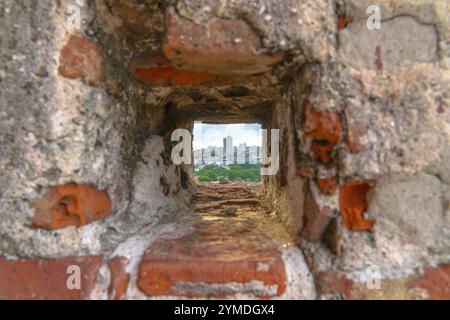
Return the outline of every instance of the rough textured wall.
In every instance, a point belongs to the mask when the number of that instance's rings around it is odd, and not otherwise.
[[[277,175],[265,178],[263,188],[268,205],[274,209],[307,259],[307,268],[297,247],[291,260],[298,264],[302,274],[313,273],[316,289],[300,294],[289,286],[312,285],[312,279],[288,280],[288,298],[322,298],[449,298],[450,222],[450,99],[450,5],[447,0],[357,1],[273,1],[228,1],[210,0],[157,1],[119,0],[23,2],[0,0],[0,96],[0,276],[9,286],[0,286],[1,298],[149,298],[137,288],[139,260],[153,241],[188,235],[194,222],[188,205],[191,194],[184,174],[190,167],[175,167],[170,161],[170,131],[179,126],[190,129],[194,120],[225,123],[258,121],[268,128],[280,129],[280,169]],[[82,291],[68,291],[64,286],[65,267],[77,263],[85,274]],[[384,288],[374,291],[366,289],[364,277],[368,265],[380,268]],[[368,30],[366,8],[373,3],[381,7],[381,30]],[[82,22],[79,30],[68,30],[66,23],[73,5],[80,9]],[[33,284],[30,288],[19,287],[20,278],[26,277]],[[47,272],[58,275],[47,282]]]
[[[381,30],[372,31],[365,27],[367,16],[365,10],[372,2],[342,1],[337,8],[338,19],[345,21],[337,35],[337,47],[330,62],[303,68],[299,78],[301,82],[312,83],[305,93],[297,91],[304,109],[296,119],[299,144],[299,159],[315,158],[320,161],[304,167],[305,162],[299,164],[303,173],[311,175],[310,186],[313,205],[306,203],[305,209],[314,211],[317,218],[307,218],[306,239],[311,238],[311,231],[323,230],[325,224],[317,219],[331,220],[321,240],[328,249],[303,241],[310,261],[316,270],[325,271],[316,278],[323,293],[338,293],[347,298],[389,297],[410,298],[419,296],[405,278],[428,265],[443,264],[436,274],[442,274],[445,284],[449,250],[448,183],[443,172],[448,172],[449,123],[447,114],[449,85],[448,50],[448,3],[436,1],[408,2],[379,1],[382,14]],[[384,278],[396,278],[385,291],[367,290],[363,280],[366,267],[376,265]],[[445,289],[437,293],[425,285],[420,293],[423,297],[444,297]],[[344,287],[354,281],[355,285],[345,292]],[[342,282],[333,289],[332,281]],[[344,272],[346,276],[341,279],[339,274]],[[340,216],[333,218],[338,211]]]
[[[89,253],[101,249],[95,224],[79,230],[74,228],[61,230],[55,233],[29,229],[29,220],[33,215],[33,202],[46,193],[47,187],[71,182],[90,184],[108,193],[115,210],[123,210],[114,192],[122,182],[116,172],[121,170],[120,150],[122,145],[122,133],[116,129],[122,127],[128,122],[121,100],[107,93],[107,60],[100,46],[92,39],[82,38],[78,35],[70,35],[64,30],[65,22],[64,10],[52,1],[31,4],[2,1],[2,31],[7,37],[2,39],[1,53],[2,87],[1,99],[2,121],[1,137],[2,141],[2,182],[1,221],[2,239],[1,246],[3,255],[20,256],[58,256],[73,254]],[[65,238],[63,247],[58,237]]]

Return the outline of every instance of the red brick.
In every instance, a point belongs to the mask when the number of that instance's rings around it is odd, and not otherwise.
[[[312,105],[309,103],[306,107],[305,112],[305,116],[304,131],[308,137],[310,137],[314,140],[321,141],[325,141],[333,145],[337,145],[339,142],[341,134],[341,123],[339,115],[337,113],[325,111],[315,111]]]
[[[81,79],[89,85],[95,85],[104,79],[105,69],[105,58],[101,47],[96,43],[79,37],[71,34],[65,46],[61,49],[60,56],[60,64],[58,70],[60,75],[72,79]]]
[[[297,167],[297,174],[300,176],[307,178],[311,178],[314,174],[314,172],[313,168],[310,167],[312,166],[305,165],[303,164],[299,164]]]
[[[31,221],[31,226],[37,228],[42,228],[51,230],[72,226],[80,227],[93,221],[103,219],[111,214],[111,200],[106,192],[97,190],[95,186],[83,184],[68,183],[70,184],[59,185],[50,187],[47,193],[40,199],[34,203],[35,215]]]
[[[132,71],[139,80],[151,84],[159,86],[183,86],[198,85],[211,86],[224,85],[240,81],[240,82],[244,81],[244,77],[233,75],[223,75],[214,73],[202,72],[180,69],[173,66],[162,53],[157,53],[141,57],[134,62],[132,67]]]
[[[430,267],[426,268],[423,275],[416,277],[412,278],[408,283],[409,289],[418,288],[425,290],[428,294],[428,298],[434,300],[450,300],[450,264],[446,264],[435,267]]]
[[[0,299],[34,299],[39,300],[50,299],[65,300],[88,299],[90,293],[95,285],[96,275],[102,261],[102,257],[98,256],[88,256],[84,257],[68,257],[60,259],[46,260],[42,259],[38,260],[10,260],[0,257]],[[76,265],[80,268],[81,282],[80,289],[68,289],[67,284],[67,280],[73,273],[67,273],[67,268],[72,265]]]
[[[303,129],[307,137],[311,138],[313,140],[312,149],[313,154],[323,163],[325,164],[329,163],[331,157],[331,153],[340,141],[341,133],[342,129],[340,117],[337,113],[324,111],[315,111],[312,105],[308,103],[305,109],[305,121]]]
[[[128,286],[130,278],[130,274],[126,271],[126,267],[128,264],[128,258],[120,256],[117,256],[110,260],[109,260],[108,264],[111,274],[111,282],[108,288],[108,293],[110,297],[116,300],[120,300],[123,299],[127,291]]]
[[[353,231],[360,231],[371,230],[375,222],[372,220],[368,220],[363,217],[363,215],[367,210],[368,206],[366,196],[368,192],[373,186],[370,182],[349,181],[343,184],[340,188],[340,197],[339,201],[340,207],[340,211],[343,221],[347,228]]]
[[[352,19],[344,16],[339,16],[338,19],[337,23],[338,27],[338,31],[340,31],[348,26],[352,21]]]
[[[316,183],[319,188],[323,194],[328,195],[332,195],[336,193],[337,191],[338,185],[336,180],[333,176],[332,178],[328,178],[322,179],[318,178],[316,179]]]
[[[278,247],[271,238],[267,237],[256,231],[251,225],[234,222],[228,219],[226,221],[220,220],[209,221],[202,225],[192,234],[178,239],[161,241],[155,243],[148,248],[139,266],[138,288],[146,294],[153,296],[165,296],[169,295],[193,297],[223,297],[230,293],[217,289],[206,292],[195,287],[183,288],[179,286],[200,284],[204,285],[225,285],[231,283],[245,284],[254,281],[261,281],[265,287],[277,285],[276,296],[281,295],[286,289],[286,278],[284,264]],[[260,297],[269,298],[269,294],[259,293]],[[267,266],[263,271],[260,267],[261,265]]]
[[[321,163],[326,164],[330,163],[330,161],[332,157],[332,153],[335,147],[334,145],[326,143],[325,144],[318,142],[313,142],[311,149],[312,152],[315,158],[320,160]]]
[[[351,299],[353,291],[354,286],[354,282],[349,279],[343,274],[339,274],[332,270],[328,270],[319,272],[314,275],[317,293],[321,295],[326,294],[340,295],[344,299]]]
[[[179,17],[173,8],[169,7],[166,12],[166,32],[163,47],[163,51],[167,58],[177,67],[193,71],[223,74],[254,74],[269,71],[272,65],[282,60],[282,54],[265,54],[261,53],[260,39],[244,21],[240,20],[214,18],[207,23],[197,25],[189,20]]]
[[[339,273],[333,270],[321,271],[314,275],[317,291],[319,295],[327,294],[340,295],[343,299],[350,300],[368,300],[377,299],[388,300],[392,299],[399,300],[427,299],[436,300],[450,300],[450,264],[445,264],[432,267],[427,267],[423,273],[416,270],[417,274],[404,278],[384,278],[380,280],[380,289],[369,289],[366,282],[356,282],[347,277],[345,273]]]

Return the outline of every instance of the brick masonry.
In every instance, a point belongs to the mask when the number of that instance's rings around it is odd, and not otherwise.
[[[173,6],[157,1],[81,1],[63,0],[26,3],[1,1],[0,96],[0,235],[0,299],[149,299],[165,297],[210,298],[246,297],[255,298],[316,298],[316,293],[352,299],[393,298],[448,299],[450,234],[449,115],[450,28],[446,1],[404,0],[400,7],[392,1],[381,1],[382,29],[375,32],[366,28],[366,1],[343,0],[336,6],[325,0],[282,1],[265,0],[262,7],[254,1],[179,1]],[[280,169],[277,175],[264,177],[260,193],[249,194],[250,187],[230,189],[196,198],[198,185],[190,181],[189,166],[175,167],[170,162],[170,131],[182,127],[190,129],[196,119],[221,123],[258,122],[266,129],[280,129]],[[382,280],[382,291],[368,291],[356,278],[369,263],[377,265],[391,278]],[[67,30],[68,5],[76,3],[83,17],[79,31]],[[80,290],[67,290],[67,266],[78,265],[82,274]]]
[[[450,266],[447,264],[431,267],[427,267],[413,276],[401,278],[381,279],[379,289],[369,289],[366,283],[352,280],[344,274],[333,271],[326,271],[317,273],[315,277],[318,290],[320,295],[333,295],[348,300],[376,300],[380,299],[409,300],[425,299],[440,300],[446,300],[450,299]]]
[[[245,82],[245,77],[236,75],[226,75],[208,72],[194,71],[187,69],[181,69],[175,66],[167,59],[163,53],[152,53],[140,57],[134,60],[131,68],[137,79],[149,84],[157,86],[188,86],[199,85],[210,86],[225,85],[233,83]]]
[[[197,232],[189,236],[174,240],[161,241],[148,248],[139,266],[138,288],[150,296],[172,296],[205,297],[211,296],[222,297],[241,291],[243,293],[248,290],[263,298],[268,298],[281,295],[286,290],[285,283],[286,278],[284,264],[280,252],[271,240],[245,226],[239,225],[233,228],[227,223],[216,222],[200,228]],[[256,285],[256,289],[251,289],[252,285]],[[245,290],[245,285],[250,288]]]
[[[24,260],[10,260],[0,257],[0,299],[32,299],[43,300],[54,299],[61,300],[88,299],[90,294],[94,287],[97,273],[102,261],[102,256],[80,256],[46,260],[42,259]],[[69,289],[67,283],[73,271],[67,268],[71,266],[79,267],[80,273],[80,288]]]

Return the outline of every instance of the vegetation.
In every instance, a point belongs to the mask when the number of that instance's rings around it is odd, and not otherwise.
[[[260,181],[260,164],[233,164],[228,167],[222,167],[215,165],[207,165],[200,169],[195,172],[195,174],[201,182],[228,181],[241,181],[256,182]]]

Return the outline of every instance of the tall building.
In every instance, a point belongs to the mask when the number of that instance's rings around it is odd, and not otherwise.
[[[252,164],[256,164],[260,162],[259,159],[259,147],[257,146],[250,146],[248,151],[249,153],[249,161],[248,163]]]
[[[249,164],[250,162],[250,147],[247,147],[246,145],[245,150],[245,164]]]
[[[204,163],[203,153],[204,149],[199,149],[201,150],[194,150],[194,165],[196,166],[203,165]]]
[[[245,156],[246,144],[244,143],[239,145],[237,153],[237,161],[236,163],[240,164],[244,164],[245,162]]]
[[[256,149],[256,163],[261,163],[261,147],[257,146]]]
[[[233,163],[234,155],[234,150],[231,136],[227,136],[226,138],[223,138],[223,166],[227,166]]]

